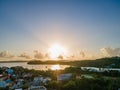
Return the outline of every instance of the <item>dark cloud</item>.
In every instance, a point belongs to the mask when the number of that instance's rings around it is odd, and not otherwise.
[[[15,56],[8,51],[3,51],[1,52],[0,53],[0,58],[11,58]]]
[[[120,56],[120,48],[114,48],[114,49],[110,47],[104,47],[106,48],[102,48],[101,51],[102,52],[104,56]]]
[[[35,52],[34,57],[34,58],[39,59],[43,59],[44,57],[44,55],[40,52],[38,50],[34,50],[34,54]]]
[[[30,56],[25,53],[22,53],[19,57],[25,58],[26,59],[30,59]]]

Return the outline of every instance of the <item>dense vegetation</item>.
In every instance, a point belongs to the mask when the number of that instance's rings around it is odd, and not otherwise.
[[[61,61],[63,60],[59,61],[47,61],[33,60],[28,62],[28,64],[54,64],[67,65],[76,66],[83,67],[81,66],[92,67],[107,67],[120,68],[120,57],[112,57],[110,58],[104,58],[93,60],[88,60],[74,61]]]
[[[48,84],[49,89],[47,90],[54,90],[52,89],[59,90],[118,90],[119,86],[120,88],[119,82],[120,84],[120,79],[114,80],[115,81],[110,80],[106,80],[101,78],[93,79],[87,79],[83,78],[81,79],[77,79],[71,80],[67,82],[57,82],[53,81]]]

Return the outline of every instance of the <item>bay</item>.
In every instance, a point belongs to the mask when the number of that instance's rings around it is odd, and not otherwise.
[[[0,67],[5,67],[3,66],[7,67],[11,68],[9,67],[22,66],[24,68],[30,69],[41,70],[50,70],[48,69],[53,70],[63,70],[68,67],[70,66],[68,65],[61,65],[57,64],[51,65],[44,64],[43,66],[43,64],[35,65],[30,65],[26,63],[28,62],[2,62],[1,64],[0,62]]]

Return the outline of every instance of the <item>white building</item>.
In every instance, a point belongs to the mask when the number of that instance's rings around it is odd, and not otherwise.
[[[94,79],[94,77],[90,75],[84,74],[85,75],[81,75],[81,77],[90,79]]]
[[[99,68],[93,67],[81,67],[81,70],[86,71],[86,70],[94,72],[99,72],[101,70]]]

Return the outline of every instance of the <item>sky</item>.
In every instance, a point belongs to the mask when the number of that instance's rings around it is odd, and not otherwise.
[[[103,57],[120,56],[120,4],[120,0],[0,0],[0,60],[4,60],[33,59],[41,59],[43,60],[48,59],[52,59],[51,54],[55,54],[56,53],[60,55],[55,58],[62,59],[74,60],[79,59],[91,59]],[[59,47],[60,45],[59,49],[56,49],[50,52],[48,51],[57,43]],[[67,53],[67,55],[63,54],[66,49]],[[63,51],[62,48],[66,48]],[[55,51],[60,51],[58,52]]]

